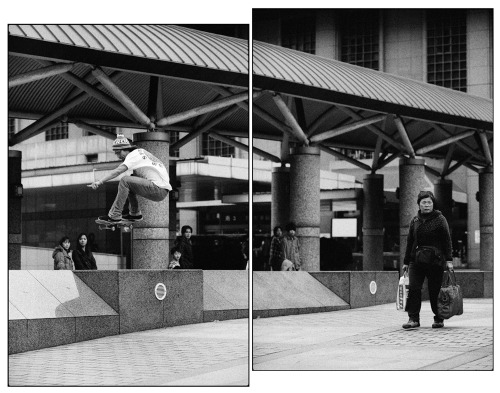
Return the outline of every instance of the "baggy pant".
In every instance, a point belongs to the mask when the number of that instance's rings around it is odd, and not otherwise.
[[[443,267],[435,264],[426,264],[411,262],[409,266],[409,292],[406,306],[406,310],[410,319],[414,321],[420,321],[420,316],[422,293],[422,288],[425,279],[427,276],[429,296],[431,308],[434,314],[434,322],[442,322],[444,319],[437,317],[437,299],[441,287],[443,275]]]
[[[139,195],[147,199],[154,201],[161,201],[166,198],[169,192],[167,189],[163,189],[157,186],[149,180],[135,176],[125,176],[119,181],[118,192],[114,202],[110,209],[108,214],[111,219],[121,219],[123,210],[128,197],[129,203],[129,214],[134,215],[140,215],[141,213],[137,197]]]

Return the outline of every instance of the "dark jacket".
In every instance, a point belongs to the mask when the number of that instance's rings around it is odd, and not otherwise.
[[[416,246],[429,246],[437,248],[441,253],[445,261],[452,261],[452,242],[449,227],[446,219],[439,210],[433,210],[430,214],[424,215],[419,211],[416,217],[413,218],[410,224],[404,261],[404,265],[409,265],[412,260],[414,262]],[[419,223],[417,231],[417,244],[415,244],[415,225]]]
[[[192,269],[194,266],[194,261],[191,241],[182,236],[176,240],[176,245],[179,249],[181,254],[180,263],[181,269]]]
[[[72,256],[75,266],[75,270],[97,270],[96,260],[89,248],[88,254],[80,249],[76,249],[78,250],[73,251]]]
[[[60,245],[58,245],[53,252],[52,256],[54,260],[54,270],[74,270],[73,267],[73,262],[71,257],[65,249]]]

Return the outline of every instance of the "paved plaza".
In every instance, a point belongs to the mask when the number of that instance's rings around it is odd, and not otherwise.
[[[15,386],[196,386],[247,386],[249,373],[249,348],[248,319],[233,320],[172,327],[107,337],[89,341],[28,352],[9,356],[9,386]]]
[[[395,310],[395,303],[370,307],[323,313],[256,319],[253,324],[253,370],[468,370],[493,370],[493,299],[464,299],[464,315],[454,317],[445,322],[445,329],[432,329],[433,315],[428,301],[422,303],[421,328],[404,331],[400,326],[407,321],[407,313]]]

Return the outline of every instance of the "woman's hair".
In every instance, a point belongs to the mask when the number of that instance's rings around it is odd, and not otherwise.
[[[274,236],[277,236],[277,232],[279,228],[282,232],[283,231],[281,226],[275,226],[273,230],[273,231]]]
[[[63,243],[67,240],[70,241],[70,238],[68,236],[64,236],[60,239],[59,244],[62,248]]]
[[[80,233],[77,238],[76,246],[76,250],[79,251],[81,251],[88,255],[90,254],[89,239],[88,235],[85,233]],[[85,250],[83,250],[82,246],[81,246],[79,241],[82,236],[85,236],[87,239],[87,244],[85,248]]]
[[[192,234],[193,230],[192,227],[188,225],[186,225],[182,227],[181,230],[181,234],[183,234],[189,229],[191,232]]]
[[[175,252],[177,252],[181,253],[180,248],[176,246],[172,248],[170,252],[171,255],[173,256]]]
[[[293,222],[291,222],[287,224],[285,229],[288,231],[292,230],[296,231],[296,224]]]
[[[434,206],[434,210],[436,207],[436,200],[434,194],[430,191],[420,191],[417,198],[417,204],[419,205],[421,200],[427,198],[431,198],[432,201]]]

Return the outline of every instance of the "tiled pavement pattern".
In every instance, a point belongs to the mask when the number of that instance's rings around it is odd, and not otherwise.
[[[41,386],[45,385],[88,386],[134,386],[189,385],[222,386],[229,385],[244,386],[248,385],[248,319],[207,323],[159,329],[103,338],[9,356],[9,386]]]
[[[325,313],[258,319],[254,320],[253,329],[253,370],[414,370],[418,369],[439,370],[493,370],[493,310],[492,299],[464,299],[464,314],[445,321],[445,329],[431,329],[432,313],[428,302],[423,302],[421,316],[421,329],[402,330],[401,325],[408,320],[405,312],[396,311],[393,304]]]

